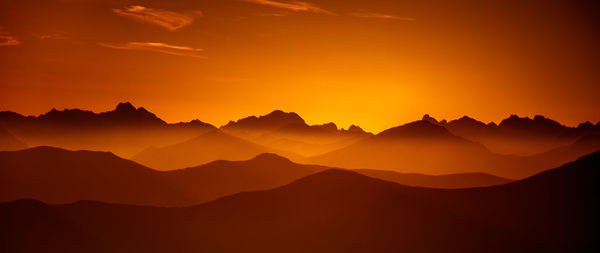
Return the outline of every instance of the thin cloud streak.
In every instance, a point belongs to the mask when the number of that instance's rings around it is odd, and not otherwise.
[[[300,11],[317,13],[333,15],[333,12],[323,9],[310,3],[299,1],[285,1],[263,0],[240,0],[242,1],[252,3],[269,6],[277,8],[290,10],[293,11],[300,12]]]
[[[201,12],[196,12],[192,14],[184,14],[165,10],[153,9],[138,5],[134,5],[120,9],[113,9],[114,13],[120,16],[126,17],[141,22],[156,25],[164,28],[170,31],[175,31],[181,28],[190,24],[194,21],[195,17],[201,15]]]
[[[98,45],[105,47],[114,49],[127,50],[132,50],[149,51],[167,54],[172,55],[189,57],[200,58],[207,58],[199,52],[204,52],[204,49],[198,48],[194,48],[186,46],[182,46],[172,45],[160,42],[130,42],[122,44],[102,43],[102,42]]]
[[[388,14],[369,12],[357,12],[349,14],[352,16],[364,18],[369,18],[386,19],[390,19],[406,21],[415,21],[416,19],[411,17],[401,16],[397,16]]]
[[[17,38],[13,36],[0,34],[0,46],[12,46],[21,44],[21,43]]]

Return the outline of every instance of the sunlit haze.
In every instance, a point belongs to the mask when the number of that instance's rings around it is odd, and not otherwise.
[[[218,126],[249,115],[263,115],[277,109],[296,112],[313,125],[332,121],[345,128],[354,123],[369,131],[375,132],[420,118],[426,112],[439,119],[454,119],[466,115],[488,122],[498,122],[511,114],[530,117],[541,114],[571,126],[589,120],[595,124],[600,118],[600,74],[600,38],[597,7],[576,1],[400,1],[394,0],[352,1],[328,0],[303,2],[255,0],[110,1],[90,0],[84,1],[57,0],[53,1],[1,1],[0,10],[0,110],[11,110],[27,115],[38,115],[51,109],[78,108],[96,111],[112,110],[118,102],[129,101],[138,106],[143,106],[168,122],[188,121],[196,118]]]

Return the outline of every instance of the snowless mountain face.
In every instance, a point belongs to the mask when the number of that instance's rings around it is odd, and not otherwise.
[[[163,252],[170,249],[185,252],[209,251],[214,252],[304,252],[313,249],[325,252],[395,252],[402,251],[435,252],[443,251],[462,252],[529,252],[533,251],[556,252],[577,252],[598,249],[595,221],[599,210],[596,195],[599,176],[600,153],[595,153],[570,163],[523,180],[499,186],[454,190],[409,187],[343,170],[328,170],[305,177],[292,183],[272,190],[240,193],[200,205],[182,208],[162,208],[108,204],[92,201],[81,201],[65,205],[49,205],[33,200],[21,200],[0,204],[2,250],[9,252],[16,250],[34,251],[44,249],[50,252],[85,252],[100,249],[111,251],[123,249],[138,252]]]

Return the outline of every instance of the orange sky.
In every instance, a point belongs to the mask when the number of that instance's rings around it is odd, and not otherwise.
[[[52,108],[82,108],[97,111],[111,110],[119,101],[130,101],[137,106],[143,106],[170,122],[198,119],[217,125],[249,115],[264,114],[276,109],[297,112],[310,123],[334,122],[343,127],[355,124],[374,132],[416,119],[427,113],[439,119],[469,115],[484,121],[498,121],[513,113],[525,116],[546,115],[568,125],[588,120],[596,123],[600,118],[600,36],[597,6],[581,1],[474,1],[328,0],[303,2],[278,0],[212,0],[154,1],[78,0],[30,1],[0,1],[0,110],[11,110],[26,114],[40,114]]]

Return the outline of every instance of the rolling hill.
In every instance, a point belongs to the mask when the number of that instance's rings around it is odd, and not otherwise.
[[[305,177],[288,185],[267,191],[242,193],[216,200],[202,205],[182,208],[161,208],[106,204],[92,201],[82,201],[65,205],[49,205],[33,200],[22,200],[0,204],[0,247],[3,251],[88,252],[241,252],[524,252],[594,252],[598,250],[598,200],[595,194],[598,190],[600,153],[595,153],[570,163],[523,180],[499,186],[467,189],[450,190],[410,187],[367,177],[354,172],[342,170],[328,170]]]
[[[264,190],[280,186],[302,177],[323,169],[324,167],[295,164],[282,157],[266,154],[259,155],[247,161],[216,161],[196,167],[172,171],[157,171],[106,152],[82,151],[70,151],[49,147],[37,147],[31,149],[9,152],[0,152],[0,201],[8,201],[20,198],[32,198],[51,203],[67,203],[79,200],[96,200],[105,202],[144,205],[169,206],[181,206],[197,204],[243,191]]]
[[[254,143],[222,132],[218,130],[214,130],[183,142],[160,148],[151,147],[132,157],[132,160],[153,168],[164,170],[169,170],[178,169],[195,166],[217,160],[245,160],[250,159],[262,153],[275,153],[293,159],[299,158],[301,156],[289,152],[277,150]]]
[[[481,172],[511,179],[520,179],[560,165],[584,155],[600,150],[600,141],[590,137],[584,137],[584,141],[578,141],[565,148],[555,149],[542,154],[527,156],[504,155],[493,153],[483,145],[452,134],[449,130],[442,126],[432,123],[428,120],[421,120],[386,130],[376,135],[340,149],[301,160],[301,162],[306,163],[354,169],[367,168],[373,168],[389,170],[406,173],[445,174],[468,173],[476,173]]]
[[[24,198],[38,199],[48,203],[67,203],[79,200],[94,200],[112,203],[165,206],[183,206],[197,204],[244,191],[265,190],[281,186],[300,178],[330,168],[316,165],[303,165],[294,163],[285,158],[272,154],[261,154],[249,160],[241,161],[215,161],[199,166],[170,171],[157,171],[106,152],[80,151],[71,151],[49,147],[37,147],[20,151],[0,152],[0,201],[8,201]],[[404,175],[392,172],[370,170],[360,172],[373,177],[378,177],[405,184],[448,188],[485,186],[493,183],[504,184],[506,180],[483,174],[434,176],[420,175]]]

